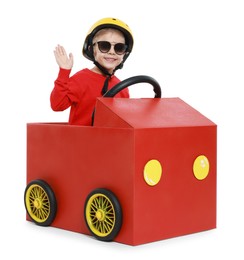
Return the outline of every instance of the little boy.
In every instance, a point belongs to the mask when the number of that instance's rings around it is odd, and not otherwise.
[[[104,95],[107,91],[120,82],[120,81],[114,74],[117,69],[121,69],[125,61],[131,53],[133,46],[133,36],[131,31],[127,24],[118,19],[112,18],[103,18],[94,24],[89,31],[85,39],[83,47],[83,55],[94,63],[94,67],[91,69],[85,68],[70,77],[71,70],[73,66],[73,56],[71,52],[68,56],[63,46],[57,45],[54,52],[56,61],[60,68],[58,76],[54,83],[54,87],[50,96],[51,108],[55,111],[62,111],[70,107],[69,124],[78,125],[91,125],[92,119],[92,115],[95,105],[97,97]],[[129,92],[127,88],[118,93],[115,97],[129,98]]]

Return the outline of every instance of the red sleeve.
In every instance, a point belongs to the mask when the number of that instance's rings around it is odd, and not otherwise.
[[[54,83],[54,87],[52,91],[50,96],[50,100],[51,108],[55,111],[62,111],[70,107],[73,101],[69,98],[70,86],[71,82],[70,81],[70,76],[71,70],[64,69],[60,68],[58,76]]]

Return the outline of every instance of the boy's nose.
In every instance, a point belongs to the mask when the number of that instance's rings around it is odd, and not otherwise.
[[[110,51],[109,49],[108,53],[113,54],[115,54],[114,45],[111,44]]]

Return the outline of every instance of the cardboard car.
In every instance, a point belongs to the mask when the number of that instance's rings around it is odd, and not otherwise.
[[[101,241],[114,241],[133,246],[174,237],[208,230],[216,228],[216,214],[217,154],[216,146],[217,140],[217,125],[179,98],[161,98],[161,90],[159,84],[153,78],[146,76],[135,76],[120,83],[102,97],[98,98],[93,116],[93,122],[91,126],[80,126],[63,123],[27,123],[27,171],[26,188],[24,194],[24,201],[27,214],[26,219],[42,226],[50,226],[93,236]],[[155,98],[114,98],[117,92],[128,86],[143,82],[150,83],[154,88]]]

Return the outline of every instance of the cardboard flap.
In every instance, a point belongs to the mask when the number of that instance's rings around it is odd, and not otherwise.
[[[138,99],[128,98],[130,99],[122,98],[98,98],[97,100],[95,117],[94,122],[94,126],[105,127],[139,128],[150,128],[173,127],[197,126],[214,125],[214,123],[179,98],[152,98]]]

